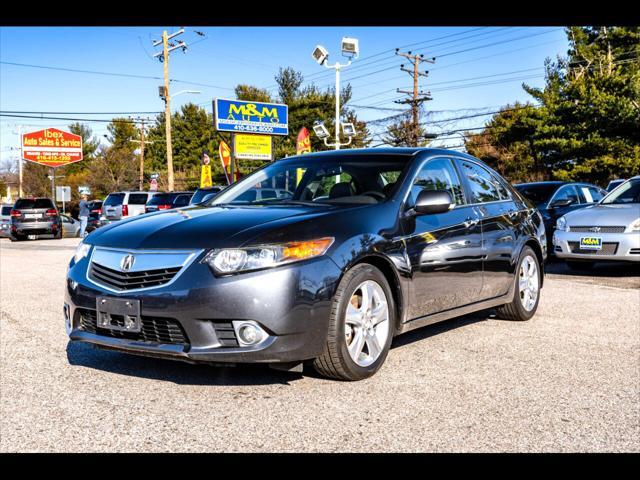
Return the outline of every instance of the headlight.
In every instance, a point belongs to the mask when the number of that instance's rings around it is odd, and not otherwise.
[[[556,229],[562,231],[568,231],[568,229],[566,220],[567,219],[563,216],[559,218],[556,223]]]
[[[204,260],[216,274],[227,274],[273,267],[285,264],[308,259],[323,255],[335,240],[331,236],[313,240],[243,248],[214,250],[208,253]]]
[[[87,256],[90,250],[91,246],[92,245],[81,242],[76,249],[73,259],[74,259],[74,263],[76,263]]]
[[[630,226],[630,231],[640,231],[640,218],[639,218],[633,222]]]

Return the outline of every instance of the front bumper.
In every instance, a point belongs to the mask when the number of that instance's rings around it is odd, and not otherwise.
[[[553,238],[553,249],[555,254],[558,258],[598,261],[629,261],[640,262],[640,232],[614,233],[595,233],[591,234],[582,232],[570,232],[555,230]],[[589,251],[577,248],[580,244],[580,239],[584,237],[598,237],[602,238],[602,249]]]
[[[331,300],[341,274],[340,270],[330,258],[326,257],[266,270],[224,277],[215,277],[207,265],[200,263],[203,253],[182,272],[169,286],[115,294],[87,280],[88,258],[70,267],[67,280],[64,310],[70,339],[137,354],[194,362],[215,363],[263,363],[296,362],[314,358],[321,354],[325,344],[331,307]],[[107,296],[140,300],[143,328],[149,335],[140,336],[119,334],[112,331],[87,327],[87,315],[95,315],[97,296]],[[235,333],[229,328],[233,320],[248,320],[256,322],[270,335],[257,346],[243,347],[233,340]],[[181,329],[184,335],[184,343],[166,335],[168,324],[174,324],[174,332]]]

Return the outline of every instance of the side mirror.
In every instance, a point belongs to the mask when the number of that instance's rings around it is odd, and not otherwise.
[[[555,201],[550,205],[552,208],[556,208],[565,207],[570,205],[574,203],[578,200],[571,198],[566,198],[564,199],[560,199]]]
[[[445,190],[431,190],[423,189],[418,195],[415,205],[413,209],[418,214],[434,214],[447,212],[455,206],[455,203],[451,194]]]

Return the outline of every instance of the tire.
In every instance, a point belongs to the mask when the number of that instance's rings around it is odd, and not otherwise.
[[[567,266],[572,270],[579,271],[587,271],[591,270],[594,266],[594,262],[590,261],[566,261]]]
[[[62,239],[63,235],[63,234],[62,230],[57,230],[59,231],[55,234],[54,235],[54,239]]]
[[[22,241],[26,238],[25,237],[21,235],[11,235],[10,238],[11,242],[15,242]]]
[[[523,321],[528,320],[534,316],[538,307],[540,297],[541,271],[539,261],[535,253],[530,247],[526,246],[521,252],[518,261],[514,283],[514,292],[512,301],[497,308],[498,317],[506,320]],[[535,273],[530,277],[530,281],[525,289],[529,288],[529,294],[531,297],[531,288],[535,287],[536,293],[534,302],[527,301],[527,298],[520,287],[522,270],[528,270],[527,265],[535,265]]]
[[[314,360],[313,365],[317,372],[326,377],[342,380],[353,381],[365,379],[375,374],[383,364],[389,351],[396,324],[396,311],[392,292],[386,279],[380,270],[369,264],[362,263],[355,266],[344,274],[333,300],[327,338],[323,354]],[[359,317],[367,310],[363,300],[366,294],[371,299],[366,303],[372,307],[373,312],[379,308],[379,315]],[[360,359],[356,362],[349,351],[349,345],[352,351]],[[350,322],[347,326],[347,307],[350,311]],[[355,317],[361,326],[351,323]],[[386,301],[386,313],[383,304],[380,300]],[[370,292],[370,296],[364,292]]]

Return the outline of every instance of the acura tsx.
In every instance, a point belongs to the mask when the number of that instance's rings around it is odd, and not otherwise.
[[[419,148],[349,150],[315,153],[278,160],[250,174],[215,197],[193,206],[142,215],[100,228],[84,239],[69,264],[64,307],[66,328],[70,339],[135,354],[213,364],[264,363],[280,369],[300,371],[304,364],[311,365],[324,376],[345,380],[359,380],[373,375],[384,362],[394,336],[422,326],[493,307],[501,319],[529,320],[537,310],[544,275],[543,266],[547,254],[544,224],[538,211],[491,168],[469,155],[446,150]],[[289,193],[269,198],[254,192],[268,188]]]

